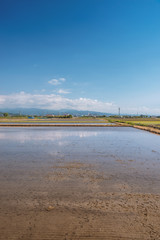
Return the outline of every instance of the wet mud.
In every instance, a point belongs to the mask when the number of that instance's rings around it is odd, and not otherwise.
[[[0,128],[0,135],[0,239],[33,240],[60,239],[64,240],[91,239],[117,239],[138,239],[143,240],[156,239],[160,239],[160,159],[159,136],[131,128],[93,128],[89,129],[85,128],[76,128],[72,129],[42,128],[24,129]]]
[[[139,129],[151,132],[151,133],[158,134],[160,135],[160,129],[159,128],[146,126],[147,127],[143,126],[134,125],[133,127]]]

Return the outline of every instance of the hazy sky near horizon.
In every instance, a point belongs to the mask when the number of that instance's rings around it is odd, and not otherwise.
[[[22,0],[6,0],[0,2],[0,108],[13,107],[30,107],[54,109],[70,108],[71,109],[100,111],[114,113],[118,113],[118,107],[121,107],[121,113],[131,113],[160,114],[160,0]]]

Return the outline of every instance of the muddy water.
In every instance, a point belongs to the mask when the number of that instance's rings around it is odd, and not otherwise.
[[[84,128],[70,127],[58,128],[54,127],[42,128],[9,128],[0,128],[0,239],[60,239],[64,240],[91,239],[160,239],[160,136],[136,129],[124,127]]]

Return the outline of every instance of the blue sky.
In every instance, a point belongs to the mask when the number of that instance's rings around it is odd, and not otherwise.
[[[160,10],[160,0],[22,0],[6,0],[0,2],[0,108],[11,107],[33,107],[53,109],[72,108],[80,110],[91,110],[117,113],[120,106],[122,113],[135,113],[160,114]]]

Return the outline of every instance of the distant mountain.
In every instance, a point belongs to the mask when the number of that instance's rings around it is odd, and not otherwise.
[[[0,113],[2,113],[6,112],[10,114],[25,115],[32,115],[43,116],[47,114],[59,115],[70,114],[74,116],[82,116],[87,115],[98,116],[107,115],[105,116],[113,115],[113,114],[101,112],[91,111],[85,111],[68,109],[52,110],[45,109],[29,108],[18,108],[12,109],[6,108],[4,109],[0,109]]]

